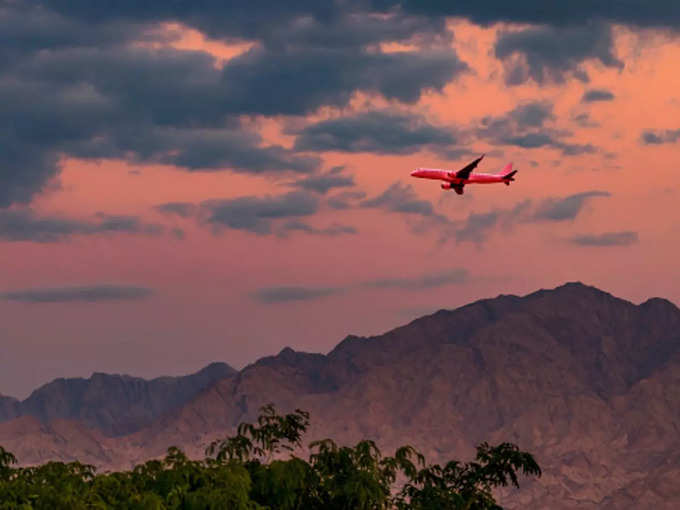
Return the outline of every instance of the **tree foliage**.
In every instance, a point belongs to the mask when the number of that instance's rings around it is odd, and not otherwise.
[[[16,458],[0,446],[0,510],[48,510],[112,509],[131,510],[266,510],[399,510],[414,509],[501,510],[492,493],[494,488],[509,485],[519,487],[518,475],[541,476],[540,468],[530,454],[509,443],[493,446],[483,443],[478,446],[475,461],[465,463],[453,460],[443,465],[426,463],[425,457],[410,446],[399,447],[393,456],[383,456],[374,441],[362,440],[353,447],[337,445],[331,438],[310,443],[308,460],[293,454],[302,449],[302,438],[309,424],[309,414],[300,410],[280,416],[272,405],[263,407],[257,422],[239,424],[236,435],[210,443],[203,460],[191,460],[179,449],[172,446],[162,460],[151,460],[129,471],[98,474],[93,466],[77,463],[50,462],[36,467],[15,467]]]

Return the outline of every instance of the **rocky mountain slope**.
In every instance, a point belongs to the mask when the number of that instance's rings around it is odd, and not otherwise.
[[[348,443],[364,437],[374,438],[388,453],[401,444],[413,444],[431,459],[468,458],[479,441],[512,441],[535,454],[545,473],[542,479],[503,496],[508,508],[601,509],[645,508],[680,509],[680,310],[664,299],[652,299],[638,306],[591,287],[573,282],[553,290],[542,290],[524,297],[506,296],[480,301],[452,311],[442,310],[379,336],[367,338],[349,336],[327,355],[300,353],[287,348],[276,356],[263,358],[234,376],[218,381],[181,406],[134,433],[117,439],[115,445],[92,430],[78,440],[61,431],[62,443],[50,442],[55,433],[43,427],[30,449],[26,437],[37,436],[34,431],[18,441],[9,429],[18,419],[0,425],[0,442],[26,463],[53,458],[87,457],[91,463],[119,468],[161,453],[170,445],[180,445],[193,455],[200,455],[208,441],[232,432],[238,422],[255,418],[259,406],[272,401],[283,411],[298,407],[311,411],[313,424],[307,438],[333,437]],[[83,425],[59,423],[61,428]]]
[[[20,413],[19,409],[20,403],[17,399],[0,394],[0,421],[3,421],[17,417]]]
[[[107,436],[116,436],[128,434],[140,429],[171,410],[183,405],[205,388],[237,372],[225,363],[212,363],[194,374],[177,377],[162,377],[150,380],[130,376],[95,373],[89,378],[60,378],[45,385],[36,390],[22,402],[6,397],[0,397],[0,422],[21,416],[32,416],[42,423],[51,423],[57,420],[76,420],[85,426],[97,429]]]

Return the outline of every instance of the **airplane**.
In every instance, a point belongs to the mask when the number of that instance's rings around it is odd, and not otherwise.
[[[514,176],[518,171],[512,169],[512,163],[507,164],[499,174],[492,174],[482,173],[472,174],[473,171],[484,157],[483,153],[479,158],[470,163],[460,170],[453,171],[438,169],[418,168],[410,173],[412,177],[442,180],[446,182],[441,184],[441,188],[447,190],[454,189],[458,195],[463,195],[465,184],[479,184],[502,183],[509,185],[511,181],[515,181]]]

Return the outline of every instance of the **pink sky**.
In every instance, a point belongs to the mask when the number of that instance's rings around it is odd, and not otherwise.
[[[591,78],[587,84],[567,74],[564,81],[506,86],[503,63],[492,54],[498,31],[518,27],[494,25],[484,28],[463,20],[451,20],[452,46],[471,69],[439,91],[426,92],[416,104],[404,104],[357,92],[347,108],[324,107],[305,118],[282,116],[250,118],[265,143],[292,147],[294,136],[285,133],[286,127],[377,110],[417,113],[434,126],[467,132],[469,154],[451,160],[424,149],[409,155],[320,151],[323,169],[344,165],[342,175],[353,176],[356,185],[320,195],[318,212],[301,220],[319,230],[335,224],[354,227],[357,232],[333,236],[294,231],[284,237],[228,228],[215,230],[193,217],[183,218],[158,213],[153,207],[170,202],[200,203],[206,200],[277,196],[293,190],[290,183],[301,176],[283,174],[255,176],[224,170],[205,172],[121,159],[79,159],[63,153],[57,182],[34,197],[29,206],[35,214],[96,222],[96,213],[139,216],[144,223],[162,225],[166,232],[155,235],[116,233],[70,236],[58,242],[0,241],[1,292],[111,284],[149,288],[151,296],[127,301],[26,303],[8,299],[0,302],[2,320],[0,393],[23,397],[39,385],[59,376],[89,376],[94,370],[145,376],[188,373],[219,359],[238,368],[287,346],[306,351],[327,352],[347,334],[375,335],[426,313],[501,294],[523,294],[577,279],[637,303],[656,295],[680,304],[680,214],[678,210],[680,154],[678,143],[641,144],[641,131],[680,129],[680,95],[678,91],[678,40],[660,33],[615,26],[615,55],[626,65],[620,70],[587,58],[581,65]],[[551,130],[572,132],[562,138],[566,143],[595,145],[596,152],[568,157],[553,147],[525,148],[486,141],[472,133],[484,116],[501,117],[519,105],[542,101],[552,104]],[[496,171],[511,160],[519,170],[515,184],[468,187],[463,197],[440,189],[438,183],[409,178],[409,172],[417,166],[459,168],[482,152],[489,152],[478,171]],[[327,198],[343,191],[357,191],[372,199],[397,182],[410,187],[416,199],[430,201],[436,213],[449,219],[447,226],[430,217],[357,206],[339,211],[328,206]],[[221,65],[253,46],[211,40],[196,30],[173,26],[182,39],[166,42],[180,50],[212,53]],[[611,194],[586,198],[574,218],[561,221],[531,221],[544,202],[594,190]],[[317,298],[270,303],[256,299],[257,290],[288,286],[320,291]],[[479,242],[455,239],[470,216],[497,212],[500,216]],[[637,234],[637,241],[607,246],[575,244],[572,238],[624,232]],[[423,277],[464,269],[468,278],[441,285],[419,285]],[[583,103],[581,97],[590,90],[608,90],[613,100]],[[587,112],[593,126],[583,127],[572,119]],[[382,288],[369,283],[385,279],[401,281]],[[530,204],[513,218],[512,208],[527,200]],[[183,239],[171,233],[172,228],[182,228]],[[286,220],[274,220],[275,230]]]

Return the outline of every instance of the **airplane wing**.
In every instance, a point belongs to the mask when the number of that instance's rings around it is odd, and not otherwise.
[[[457,194],[462,195],[464,192],[464,185],[454,185],[453,184],[452,189],[454,189]]]
[[[467,165],[462,169],[456,172],[455,176],[461,179],[465,179],[469,178],[470,174],[484,157],[484,153],[482,156]]]

